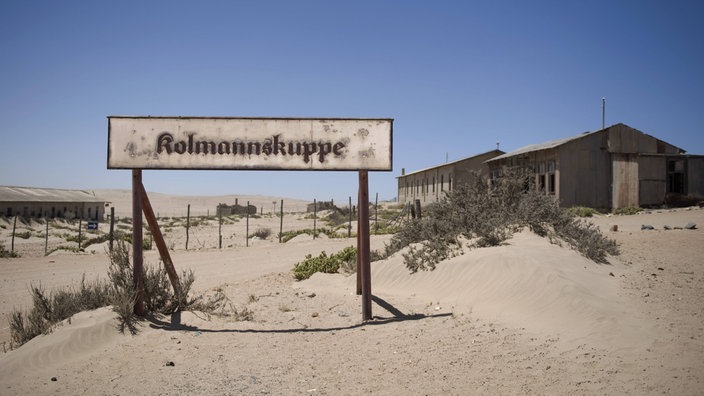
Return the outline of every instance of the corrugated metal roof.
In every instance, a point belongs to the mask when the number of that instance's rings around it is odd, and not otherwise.
[[[422,169],[401,175],[396,177],[399,178],[404,177],[412,175],[419,173],[426,172],[430,170],[440,168],[458,163],[464,161],[485,155],[493,152],[498,151],[503,152],[500,150],[495,150],[490,150],[489,151],[472,156],[456,160],[438,165]]]
[[[95,196],[92,192],[83,190],[71,190],[63,189],[43,188],[4,186],[0,186],[0,202],[101,202],[105,202],[106,200]]]
[[[585,132],[581,134],[574,136],[558,139],[553,140],[546,142],[538,144],[532,144],[493,158],[486,161],[489,162],[515,156],[520,154],[542,150],[549,149],[559,146],[568,142],[574,140],[587,136],[591,134],[599,132],[598,130],[593,132]]]

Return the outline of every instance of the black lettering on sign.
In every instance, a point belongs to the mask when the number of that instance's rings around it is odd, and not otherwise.
[[[187,140],[175,140],[170,132],[166,131],[158,135],[156,142],[156,154],[177,155],[220,155],[263,156],[300,156],[304,163],[309,163],[312,158],[317,158],[320,163],[324,163],[329,155],[342,158],[345,154],[346,143],[342,141],[333,142],[329,141],[288,141],[282,138],[280,134],[274,135],[261,141],[229,141],[197,140],[195,132],[188,133]]]

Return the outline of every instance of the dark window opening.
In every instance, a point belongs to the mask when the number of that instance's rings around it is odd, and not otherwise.
[[[667,185],[668,193],[686,194],[685,167],[684,160],[669,160],[667,167]]]
[[[538,183],[539,191],[543,191],[544,192],[546,188],[546,176],[545,174],[541,174],[540,176],[539,174]]]

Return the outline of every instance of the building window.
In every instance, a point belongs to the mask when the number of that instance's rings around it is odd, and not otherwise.
[[[450,175],[448,175],[448,191],[451,191],[452,189],[452,176]]]
[[[444,175],[441,175],[440,182],[440,190],[441,192],[444,191]]]
[[[537,169],[538,175],[538,190],[544,192],[546,191],[546,166],[545,162],[540,162],[538,165]]]
[[[555,169],[556,169],[554,160],[550,160],[552,161],[548,161],[547,167],[548,175],[548,193],[551,194],[555,194],[556,190],[556,184]]]
[[[435,193],[436,189],[435,182],[436,184],[436,180],[434,176],[433,175],[432,184],[432,192]]]
[[[667,192],[671,193],[684,194],[686,193],[685,178],[685,165],[684,160],[667,160]]]

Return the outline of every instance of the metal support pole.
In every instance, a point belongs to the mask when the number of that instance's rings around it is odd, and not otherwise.
[[[141,169],[132,169],[132,204],[133,202],[132,219],[133,274],[135,289],[135,298],[134,313],[139,316],[144,316],[144,291],[143,268],[143,245],[141,195],[142,181],[142,173]]]
[[[360,236],[358,250],[358,254],[361,258],[360,265],[361,269],[362,291],[362,311],[363,321],[372,320],[371,291],[370,245],[369,218],[368,170],[360,170],[359,173],[359,225]]]

